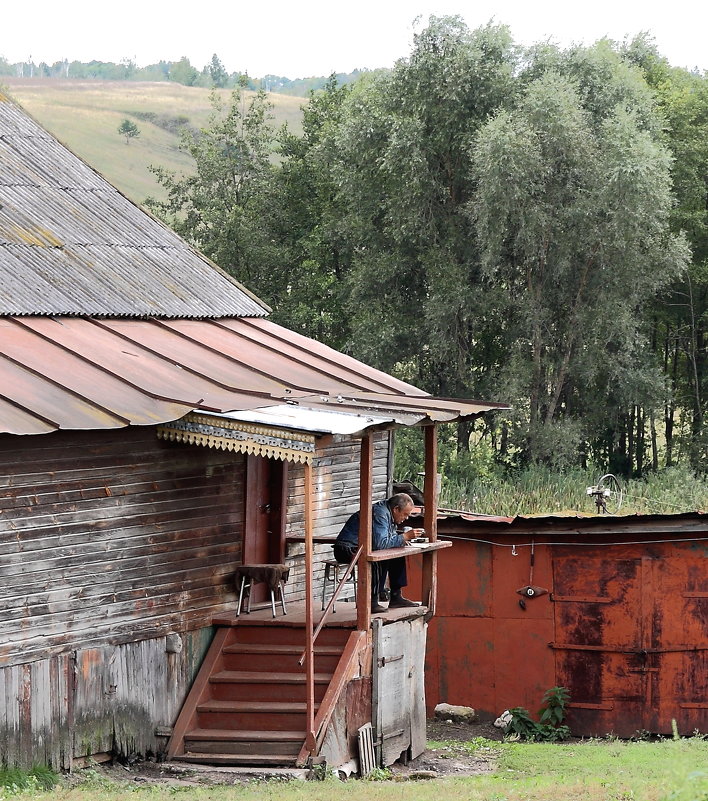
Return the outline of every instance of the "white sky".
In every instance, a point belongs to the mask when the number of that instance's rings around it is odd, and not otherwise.
[[[675,66],[708,69],[708,3],[704,0],[597,0],[588,3],[569,0],[483,0],[450,2],[443,0],[269,0],[261,3],[250,0],[114,0],[104,3],[90,0],[5,0],[0,17],[0,54],[12,62],[28,60],[51,63],[61,59],[115,61],[130,57],[140,66],[187,56],[199,70],[217,54],[228,71],[243,71],[256,78],[269,73],[294,78],[350,71],[356,68],[388,67],[410,52],[415,18],[459,13],[471,29],[493,20],[510,25],[515,41],[525,45],[548,38],[563,46],[578,42],[590,43],[604,36],[620,41],[646,30],[652,34],[661,53]]]

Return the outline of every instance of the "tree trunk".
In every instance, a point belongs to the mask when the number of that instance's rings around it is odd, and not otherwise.
[[[469,420],[460,420],[457,425],[457,449],[459,453],[469,453],[470,449],[470,438],[471,434],[474,429],[474,422]]]
[[[640,476],[644,473],[644,411],[641,406],[637,406],[637,443],[635,460],[637,465],[637,475]]]
[[[659,469],[657,435],[655,418],[653,411],[650,414],[650,432],[652,456],[652,469],[655,473]]]

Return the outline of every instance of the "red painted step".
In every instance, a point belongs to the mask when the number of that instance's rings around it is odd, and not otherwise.
[[[197,709],[197,723],[199,728],[210,728],[221,729],[232,728],[236,730],[304,730],[306,723],[306,704],[302,702],[234,701],[213,699],[199,705]],[[320,706],[315,703],[315,713]]]
[[[237,754],[241,755],[266,754],[292,756],[297,756],[305,740],[305,731],[278,731],[215,729],[196,729],[185,734],[185,751],[193,753],[215,754]]]
[[[251,643],[237,642],[224,648],[222,652],[224,657],[224,668],[228,670],[258,670],[271,671],[275,665],[279,671],[305,672],[305,664],[298,664],[304,649],[299,645],[272,643]],[[344,645],[335,644],[329,645],[318,645],[314,648],[315,662],[315,670],[320,673],[334,671],[343,651]]]
[[[212,675],[209,680],[212,694],[215,699],[228,700],[247,700],[252,699],[268,701],[304,701],[306,697],[306,674],[247,671],[220,671]],[[333,675],[320,673],[314,675],[315,700],[321,701]]]

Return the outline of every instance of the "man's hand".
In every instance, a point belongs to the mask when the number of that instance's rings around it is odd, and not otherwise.
[[[417,537],[425,536],[425,530],[421,529],[412,528],[408,530],[403,532],[403,537],[405,542],[408,542],[413,539]]]

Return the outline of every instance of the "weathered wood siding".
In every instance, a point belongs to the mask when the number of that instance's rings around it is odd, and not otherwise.
[[[172,726],[212,637],[211,615],[233,609],[235,598],[231,577],[241,558],[244,523],[245,456],[205,448],[170,444],[156,439],[154,428],[148,427],[109,432],[64,432],[38,437],[0,437],[0,762],[27,766],[37,762],[70,769],[73,759],[109,751],[121,755],[159,753],[167,741],[158,728]],[[335,535],[359,503],[359,440],[337,438],[318,450],[314,472],[315,534]],[[293,465],[289,472],[287,533],[301,533],[304,507],[303,467]],[[374,497],[385,497],[389,475],[389,438],[383,433],[375,439]],[[288,594],[292,600],[304,597],[304,560],[300,546],[291,546]],[[331,546],[316,546],[316,561],[331,558]],[[320,597],[322,569],[315,565],[315,595]]]
[[[313,465],[313,511],[315,536],[336,536],[350,515],[359,509],[359,475],[360,441],[356,439],[337,437],[325,445],[319,447]],[[300,465],[293,465],[289,470],[287,535],[302,535],[304,522],[304,468]],[[386,497],[389,484],[391,459],[388,432],[382,432],[374,436],[373,498],[377,500]],[[291,568],[290,576],[286,589],[286,598],[295,601],[304,600],[304,545],[290,543],[286,560]],[[316,544],[314,548],[314,594],[316,600],[321,598],[322,579],[324,571],[322,563],[333,556],[331,545]]]
[[[244,512],[244,456],[204,448],[177,446],[157,440],[153,427],[107,432],[58,433],[40,437],[0,437],[0,761],[9,764],[43,763],[69,768],[72,758],[113,750],[120,754],[158,752],[167,739],[155,735],[155,726],[172,725],[212,636],[211,615],[234,607],[231,574],[241,558]]]
[[[57,769],[70,769],[76,758],[111,752],[124,756],[158,754],[166,747],[167,735],[156,728],[172,726],[212,638],[211,627],[183,634],[74,651],[27,664],[0,668],[0,763],[28,767],[35,763],[48,764]]]
[[[0,445],[0,664],[18,664],[76,648],[86,648],[154,637],[172,630],[182,631],[209,625],[211,616],[234,601],[229,577],[240,558],[243,526],[243,457],[205,448],[173,446],[157,440],[153,428],[135,428],[112,432],[60,433],[39,437],[2,437]]]

